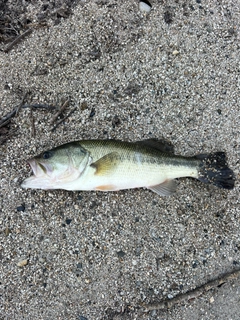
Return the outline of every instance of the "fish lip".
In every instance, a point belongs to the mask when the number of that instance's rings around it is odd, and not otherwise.
[[[33,175],[37,176],[37,164],[35,160],[36,159],[29,159],[28,162],[33,172]]]
[[[44,175],[48,175],[49,176],[51,174],[52,170],[51,166],[47,164],[44,164],[38,161],[35,160],[37,159],[31,158],[33,159],[29,159],[28,162],[32,170],[34,176],[36,177],[40,177]]]

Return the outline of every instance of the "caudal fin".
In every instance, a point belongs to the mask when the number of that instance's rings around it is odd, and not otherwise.
[[[226,157],[224,152],[215,152],[217,153],[209,154],[203,154],[195,156],[197,157],[197,158],[202,160],[200,167],[199,175],[198,179],[203,182],[206,183],[212,184],[220,188],[229,189],[233,189],[235,180],[233,171],[229,168],[227,163],[226,161]]]

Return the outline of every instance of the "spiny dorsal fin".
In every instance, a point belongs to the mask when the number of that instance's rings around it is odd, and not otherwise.
[[[148,187],[148,188],[159,195],[164,196],[169,196],[173,194],[176,190],[177,185],[176,184],[175,180],[166,180],[165,182],[154,186]]]
[[[91,168],[92,167],[96,168],[95,175],[99,175],[101,176],[106,175],[114,173],[113,172],[116,168],[119,162],[120,158],[118,153],[117,152],[113,152],[104,156],[95,162],[91,164]]]
[[[135,142],[136,144],[145,146],[153,148],[161,151],[164,152],[174,153],[174,148],[172,144],[167,140],[162,138],[163,139],[149,139]]]

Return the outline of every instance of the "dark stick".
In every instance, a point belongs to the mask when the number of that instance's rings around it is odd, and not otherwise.
[[[20,111],[25,100],[27,95],[29,94],[29,91],[28,91],[26,92],[25,92],[19,105],[17,108],[16,113],[17,116],[19,112]]]
[[[32,104],[21,105],[24,101],[27,93],[26,93],[23,98],[22,101],[18,107],[16,107],[11,111],[4,116],[2,117],[4,118],[0,119],[0,127],[2,127],[8,124],[10,119],[14,117],[19,112],[21,108],[43,109],[55,109],[55,106],[51,106],[46,104]]]
[[[235,279],[237,279],[240,275],[240,269],[234,271],[230,273],[225,274],[224,276],[217,279],[211,281],[191,291],[187,292],[183,294],[180,294],[172,299],[168,299],[158,302],[160,303],[147,304],[143,304],[143,306],[146,310],[147,311],[156,310],[160,310],[172,308],[174,305],[194,299],[200,296],[204,293],[223,284],[228,281]]]
[[[9,119],[4,122],[0,124],[0,128],[1,128],[7,125],[11,122],[11,119]]]
[[[51,130],[53,132],[58,126],[60,124],[64,121],[73,113],[77,110],[77,107],[74,108],[74,109],[70,111],[68,115],[67,115],[56,124]]]
[[[22,108],[24,108],[25,110],[25,108],[40,109],[51,109],[49,110],[54,109],[57,107],[45,104],[25,104],[27,105],[23,105]]]
[[[31,119],[32,133],[32,137],[35,137],[36,133],[34,119],[33,114],[33,110],[31,107],[30,112]]]
[[[55,113],[52,119],[51,118],[50,124],[53,124],[56,120],[60,114],[62,114],[65,109],[66,109],[69,104],[69,100],[67,99],[62,105],[59,111],[56,112],[56,115]]]
[[[17,107],[15,108],[4,116],[0,121],[0,126],[2,127],[7,124],[8,124],[7,121],[8,121],[13,117],[15,116],[17,109]]]
[[[17,130],[18,129],[10,129],[6,134],[2,135],[0,135],[0,145],[1,145],[9,139]]]
[[[25,36],[29,35],[32,31],[32,29],[29,29],[25,31],[25,32],[18,36],[8,45],[6,47],[4,50],[5,54],[6,53],[11,50],[14,46],[15,45],[22,40]]]
[[[13,118],[16,114],[17,116],[19,112],[22,107],[23,104],[25,99],[26,99],[26,97],[29,92],[27,92],[29,91],[25,92],[19,105],[16,107],[10,112],[5,115],[0,121],[0,128],[5,126],[10,123],[12,117]]]

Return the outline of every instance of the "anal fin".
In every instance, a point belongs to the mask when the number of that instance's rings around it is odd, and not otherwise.
[[[153,186],[147,188],[149,189],[161,196],[169,196],[173,194],[176,190],[177,185],[176,184],[175,180],[166,180],[166,181],[160,184]]]

